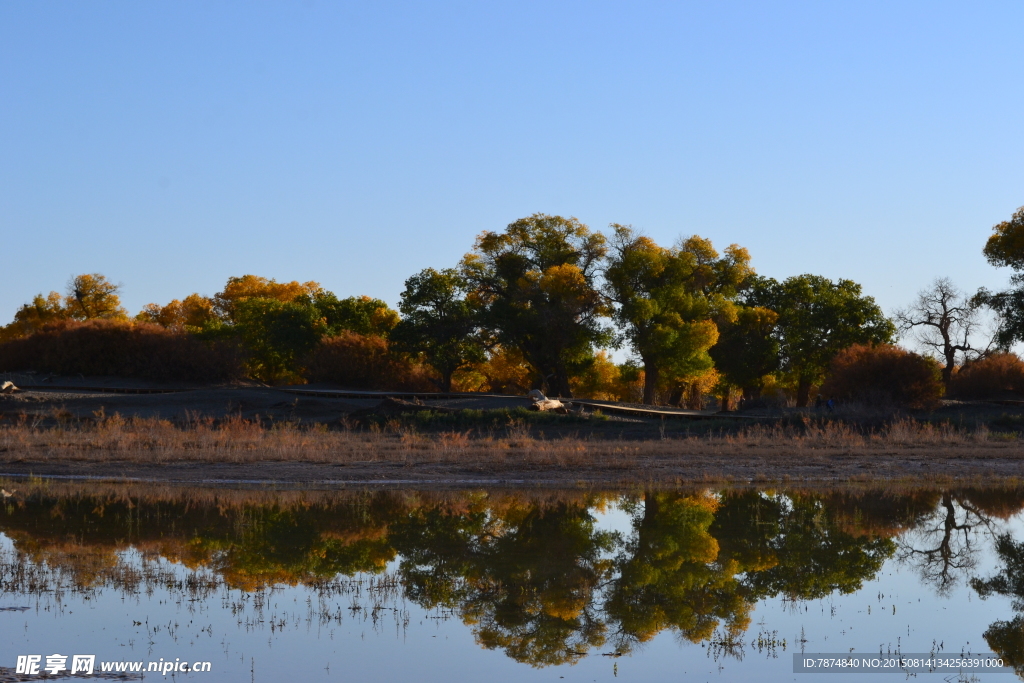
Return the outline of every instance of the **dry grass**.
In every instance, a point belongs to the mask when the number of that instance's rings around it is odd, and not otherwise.
[[[234,417],[220,419],[193,417],[182,424],[162,419],[98,415],[95,420],[79,421],[57,410],[49,421],[25,419],[0,427],[0,459],[6,462],[80,461],[97,462],[120,461],[155,463],[189,462],[250,463],[269,461],[290,461],[316,463],[456,463],[479,458],[495,464],[556,463],[565,466],[582,465],[588,457],[588,441],[573,437],[546,439],[535,436],[529,427],[515,421],[502,430],[479,434],[471,430],[421,433],[415,427],[397,420],[365,428],[342,425],[342,429],[330,429],[323,424],[307,425],[285,422],[268,425],[260,421]]]
[[[737,431],[639,441],[571,435],[546,438],[524,422],[514,421],[501,429],[425,432],[397,419],[365,428],[343,423],[339,428],[283,422],[271,424],[235,417],[220,419],[193,417],[181,424],[166,420],[98,414],[94,420],[80,421],[56,410],[49,420],[22,419],[0,427],[0,463],[114,463],[165,464],[210,463],[245,464],[279,462],[349,465],[416,466],[449,465],[504,472],[539,468],[568,472],[589,470],[634,471],[654,463],[707,461],[722,464],[755,457],[768,462],[819,462],[830,457],[857,456],[878,460],[876,456],[927,457],[935,460],[961,457],[1021,459],[1020,440],[1015,433],[990,433],[986,428],[964,429],[948,424],[932,424],[904,418],[871,428],[842,422],[812,421],[774,425],[755,424]]]

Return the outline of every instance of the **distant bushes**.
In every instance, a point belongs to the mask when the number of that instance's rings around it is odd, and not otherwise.
[[[307,360],[305,375],[310,381],[335,383],[351,389],[367,389],[418,391],[438,391],[438,385],[430,379],[430,371],[423,365],[414,362],[407,356],[393,352],[389,347],[388,341],[378,336],[346,331],[336,336],[322,339]]]
[[[46,324],[33,334],[0,344],[0,371],[33,370],[58,374],[108,375],[156,380],[205,381],[222,381],[244,377],[240,351],[230,343],[206,343],[191,335],[170,330],[159,325],[115,320],[95,319],[87,321],[63,320]]]
[[[46,324],[33,334],[0,344],[0,371],[32,370],[62,375],[115,376],[164,381],[216,382],[246,377],[252,354],[236,338],[211,339],[151,323],[107,320],[74,321],[65,320]],[[310,381],[335,383],[349,388],[418,391],[436,391],[439,387],[431,379],[431,370],[411,357],[389,348],[388,341],[378,336],[347,331],[335,336],[322,339],[305,359],[302,377]]]
[[[938,404],[943,391],[939,366],[935,361],[892,345],[853,345],[836,355],[830,365],[828,378],[821,388],[824,396],[842,400],[881,406],[887,405],[917,409],[932,408]]]
[[[1024,393],[1024,360],[1012,353],[998,353],[968,364],[953,376],[949,393],[961,398],[985,398],[1008,393]]]

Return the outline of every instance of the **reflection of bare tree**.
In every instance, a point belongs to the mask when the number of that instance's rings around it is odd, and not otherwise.
[[[939,594],[947,594],[959,579],[976,568],[978,551],[977,534],[981,532],[994,537],[995,532],[993,518],[984,512],[984,501],[980,505],[962,493],[948,491],[943,493],[935,511],[915,528],[898,539],[897,559],[914,567],[919,573],[923,581],[934,586]]]

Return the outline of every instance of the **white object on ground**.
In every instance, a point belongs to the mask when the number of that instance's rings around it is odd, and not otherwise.
[[[529,409],[540,411],[545,411],[561,409],[564,411],[567,410],[566,406],[560,401],[553,399],[548,399],[543,393],[535,389],[528,392],[527,397],[533,402]]]

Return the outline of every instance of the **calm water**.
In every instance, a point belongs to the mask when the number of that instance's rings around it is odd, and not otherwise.
[[[736,492],[709,490],[594,494],[585,492],[268,492],[5,483],[20,490],[0,506],[0,681],[14,680],[18,655],[95,654],[98,661],[209,661],[210,673],[167,673],[175,679],[218,681],[614,681],[834,680],[834,675],[793,674],[793,652],[926,653],[996,652],[1024,672],[1024,501],[1024,489],[823,493],[776,490]],[[1014,674],[987,674],[972,679],[1014,681]],[[920,675],[927,680],[972,680],[945,674]]]

